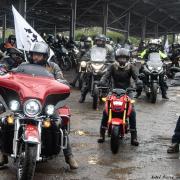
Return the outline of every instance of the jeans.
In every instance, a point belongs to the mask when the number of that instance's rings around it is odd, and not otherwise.
[[[180,117],[179,117],[174,131],[174,135],[172,137],[172,143],[180,143]]]

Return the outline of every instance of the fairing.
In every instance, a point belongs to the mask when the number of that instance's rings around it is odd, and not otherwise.
[[[4,87],[5,88],[10,89],[17,92],[22,103],[26,100],[30,98],[37,99],[43,104],[45,103],[47,97],[51,95],[60,95],[64,96],[61,98],[64,99],[68,97],[70,93],[70,89],[68,86],[61,83],[52,78],[46,77],[36,76],[19,73],[9,73],[3,76],[0,76],[0,87]]]

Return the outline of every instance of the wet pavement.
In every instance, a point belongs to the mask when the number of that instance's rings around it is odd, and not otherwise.
[[[111,153],[110,146],[110,140],[107,136],[106,142],[98,145],[97,140],[99,137],[99,129],[103,107],[103,104],[96,112],[92,108],[92,99],[89,94],[84,104],[77,103],[80,96],[80,91],[77,89],[72,89],[71,95],[68,99],[67,102],[71,108],[72,112],[71,125],[71,133],[70,138],[74,155],[77,160],[79,165],[79,169],[72,171],[65,162],[62,153],[58,158],[41,163],[38,163],[34,180],[58,180],[62,179],[73,180],[98,180],[109,179],[132,180],[169,179],[180,179],[180,154],[167,154],[166,151],[171,141],[171,137],[173,133],[177,119],[180,113],[180,87],[170,87],[168,91],[169,101],[162,100],[160,93],[156,104],[152,104],[148,102],[144,94],[136,101],[137,121],[138,139],[140,143],[140,147],[134,147],[130,145],[130,134],[128,134],[120,144],[120,148],[118,154],[115,155]],[[6,169],[0,170],[0,180],[14,180],[16,172],[12,160]]]

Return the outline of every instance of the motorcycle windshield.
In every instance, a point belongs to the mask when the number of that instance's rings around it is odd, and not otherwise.
[[[50,73],[47,69],[42,66],[33,64],[22,64],[14,70],[12,71],[15,72],[24,74],[36,76],[40,76],[54,78],[53,74]]]
[[[150,53],[149,56],[148,60],[147,65],[152,67],[155,68],[162,67],[163,64],[160,57],[159,53]]]
[[[91,49],[91,61],[94,62],[105,62],[106,60],[106,49],[104,48],[99,47],[95,47]]]
[[[3,76],[0,76],[0,88],[3,88],[10,89],[16,92],[19,96],[22,102],[23,102],[28,99],[36,99],[40,100],[43,104],[47,102],[51,102],[55,104],[59,101],[65,99],[69,96],[70,92],[70,90],[69,86],[63,84],[54,79],[54,76],[45,69],[44,67],[36,65],[28,64],[25,64],[21,65],[15,70],[11,73],[9,73]]]

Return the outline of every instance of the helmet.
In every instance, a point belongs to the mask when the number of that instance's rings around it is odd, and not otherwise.
[[[48,34],[48,36],[47,40],[48,44],[54,44],[55,43],[55,39],[54,35],[50,34]]]
[[[124,48],[120,48],[116,50],[115,55],[116,58],[121,57],[129,58],[130,56],[130,51],[128,49]]]
[[[148,44],[149,48],[149,51],[152,52],[157,52],[159,48],[159,40],[157,39],[151,39]]]
[[[102,34],[98,35],[97,35],[95,39],[95,42],[98,47],[105,47],[106,41],[106,36]]]
[[[16,39],[15,35],[9,35],[8,40],[9,43],[14,44],[15,44],[16,40]]]
[[[106,38],[106,43],[109,44],[110,44],[111,41],[109,37]]]
[[[43,54],[44,57],[42,61],[35,64],[43,65],[46,64],[50,51],[49,46],[44,42],[36,42],[34,45],[32,50],[30,52],[32,56],[34,54],[32,53]],[[32,63],[34,63],[33,61]]]
[[[92,47],[92,38],[90,37],[86,37],[84,40],[84,46],[87,50],[88,49]]]
[[[115,53],[115,58],[118,63],[118,66],[121,68],[125,68],[127,66],[129,58],[130,58],[130,54],[129,50],[124,48],[119,48],[121,49],[117,49]]]

